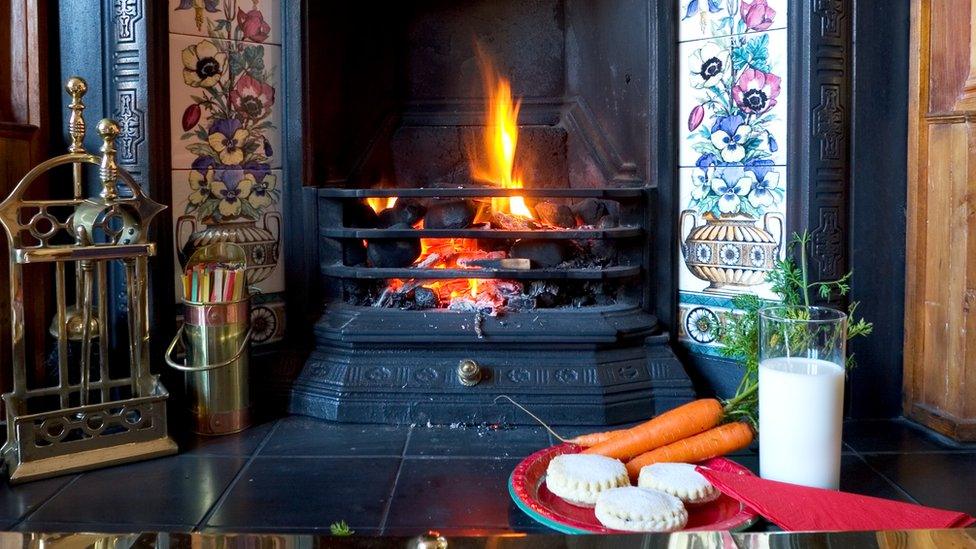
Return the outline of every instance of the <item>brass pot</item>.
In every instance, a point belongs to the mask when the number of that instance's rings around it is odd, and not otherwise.
[[[262,226],[258,226],[256,221],[237,221],[218,223],[203,223],[203,229],[198,228],[197,219],[192,215],[184,215],[177,219],[176,236],[181,266],[185,268],[187,259],[200,247],[221,242],[236,244],[245,250],[246,258],[246,277],[248,285],[254,285],[268,278],[276,267],[278,259],[281,225],[280,215],[276,212],[266,212],[262,219]]]
[[[704,291],[708,292],[741,289],[763,283],[774,266],[782,247],[785,227],[783,216],[778,213],[768,213],[763,216],[763,226],[757,226],[757,219],[748,216],[716,217],[709,213],[703,215],[704,223],[697,226],[698,216],[694,210],[685,210],[681,213],[679,239],[686,231],[686,222],[690,217],[692,224],[683,241],[679,241],[686,265],[694,276],[711,284]]]

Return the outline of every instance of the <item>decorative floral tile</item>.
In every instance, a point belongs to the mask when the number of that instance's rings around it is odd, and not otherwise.
[[[280,87],[280,47],[256,45],[246,43],[170,34],[170,96],[172,168],[189,169],[209,158],[216,164],[227,165],[261,164],[277,168],[281,166],[280,157],[276,152],[280,149],[281,110],[275,94]]]
[[[225,39],[267,44],[280,44],[280,0],[169,0],[169,32],[187,35],[206,37],[216,36]]]
[[[283,339],[285,334],[286,322],[285,310],[286,306],[284,293],[273,293],[271,294],[259,294],[252,297],[251,312],[252,341],[258,345],[274,343]]]
[[[688,345],[694,345],[693,349],[700,354],[716,354],[720,346],[718,339],[724,324],[725,315],[730,311],[705,306],[686,303],[679,303],[679,340]]]
[[[205,170],[172,170],[172,209],[174,232],[174,265],[178,266],[174,275],[179,299],[179,282],[183,264],[192,252],[196,242],[231,242],[241,245],[245,250],[249,267],[248,282],[254,285],[263,293],[283,292],[284,288],[284,260],[281,242],[283,225],[281,219],[280,188],[282,181],[282,170],[240,168],[220,169],[209,167]],[[212,209],[206,204],[214,204]]]
[[[784,254],[786,193],[785,167],[756,163],[751,165],[718,166],[714,165],[679,169],[681,213],[679,231],[679,288],[683,291],[702,292],[709,295],[727,297],[742,293],[752,293],[767,298],[774,297],[765,280],[775,261]]]
[[[713,160],[721,164],[770,161],[776,164],[786,164],[787,81],[786,76],[787,30],[741,35],[682,43],[679,48],[679,162],[681,166],[693,166]]]
[[[679,42],[781,29],[786,27],[788,0],[679,0]]]

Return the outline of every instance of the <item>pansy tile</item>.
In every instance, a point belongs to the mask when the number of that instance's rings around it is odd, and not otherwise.
[[[786,163],[787,30],[779,30],[770,32],[742,35],[682,43],[679,47],[679,164],[684,167],[693,166],[704,156],[711,155],[721,163],[739,163],[757,159],[770,160],[777,164]]]
[[[284,271],[281,241],[282,237],[281,201],[282,170],[259,169],[246,169],[172,170],[172,205],[175,263],[179,269],[192,247],[191,242],[195,233],[219,228],[224,233],[233,235],[236,242],[243,245],[248,256],[249,265],[266,265],[249,271],[249,277],[264,294],[284,291]],[[250,185],[243,193],[239,185],[236,194],[225,191],[232,190],[230,185],[217,186],[213,183],[223,178],[245,181]],[[231,216],[219,224],[214,216],[221,212]],[[180,270],[174,273],[178,292]],[[214,211],[211,215],[204,215],[203,209]]]
[[[788,0],[679,0],[679,41],[683,42],[693,40],[759,32],[785,28],[787,24],[787,15]]]
[[[170,34],[170,106],[172,141],[172,168],[188,169],[208,158],[222,165],[240,165],[248,163],[268,164],[276,168],[281,166],[281,111],[276,92],[280,87],[281,47],[274,45],[257,45],[248,43]]]
[[[280,0],[169,0],[169,32],[194,36],[218,36],[225,39],[240,40],[256,43],[273,44],[280,44],[280,17],[281,7]]]

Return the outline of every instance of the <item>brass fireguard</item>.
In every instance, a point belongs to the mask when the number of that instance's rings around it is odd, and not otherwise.
[[[150,371],[148,315],[148,257],[156,254],[155,244],[146,240],[149,223],[166,207],[148,198],[132,177],[117,165],[115,141],[121,129],[115,121],[103,118],[96,127],[102,139],[101,155],[89,154],[82,145],[86,129],[82,98],[88,88],[83,78],[71,77],[65,87],[71,98],[68,126],[71,142],[68,153],[42,162],[25,175],[0,207],[0,222],[6,231],[10,250],[9,257],[13,390],[3,395],[7,419],[7,440],[1,450],[13,483],[174,453],[177,447],[167,433],[165,406],[168,393]],[[43,365],[27,364],[25,333],[42,327],[25,325],[25,302],[31,301],[24,284],[25,269],[34,277],[40,268],[54,270],[56,313],[49,330],[56,341],[56,374],[43,376]],[[115,345],[125,345],[128,375],[117,375],[126,368],[111,367],[109,359],[115,352],[107,330],[110,265],[118,264],[125,276],[128,336]],[[83,175],[85,164],[97,165],[101,186],[97,196],[85,197]],[[73,185],[66,189],[54,168],[71,165]],[[69,277],[74,277],[74,304],[68,304]],[[71,194],[70,198],[35,198],[47,189],[55,197]]]

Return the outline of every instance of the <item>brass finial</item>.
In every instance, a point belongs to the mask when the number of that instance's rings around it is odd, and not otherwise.
[[[106,118],[99,121],[96,129],[103,140],[103,145],[100,150],[103,154],[100,166],[100,175],[103,186],[100,196],[107,200],[116,200],[118,197],[117,185],[118,167],[116,160],[115,140],[120,132],[120,128],[117,122]]]
[[[68,128],[71,139],[71,144],[68,149],[70,153],[77,153],[84,152],[83,144],[86,128],[83,116],[83,111],[85,107],[82,100],[88,89],[86,81],[82,78],[76,76],[72,76],[65,82],[65,89],[71,98],[71,102],[68,107],[72,111],[68,123]]]

